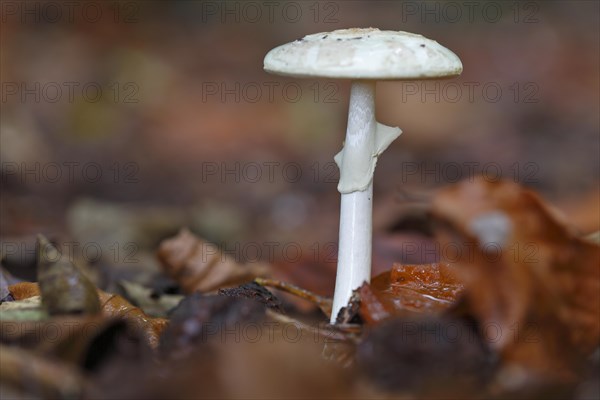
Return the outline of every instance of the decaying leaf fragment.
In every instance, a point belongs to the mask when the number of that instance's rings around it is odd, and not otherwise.
[[[279,312],[283,312],[281,301],[263,286],[255,282],[249,282],[251,283],[244,284],[238,287],[231,288],[219,289],[218,294],[224,296],[238,298],[245,298],[254,300],[260,302],[270,309]]]
[[[95,287],[77,266],[65,257],[44,237],[39,235],[37,240],[38,262],[38,279],[43,305],[51,315],[75,314],[93,314],[99,312],[100,306]]]
[[[46,319],[48,318],[48,313],[41,305],[41,297],[39,296],[33,296],[22,300],[0,303],[0,323],[3,321],[36,321]],[[2,337],[4,332],[0,332],[0,337]]]
[[[482,178],[470,182],[465,182],[443,189],[434,200],[432,213],[442,227],[437,231],[443,246],[453,246],[460,249],[454,262],[465,275],[466,308],[469,314],[476,318],[487,344],[500,353],[505,365],[516,365],[536,375],[548,378],[570,379],[579,363],[598,345],[600,338],[600,247],[588,241],[580,239],[578,234],[567,227],[553,211],[534,193],[511,182],[490,182]]]
[[[193,293],[180,302],[171,314],[171,319],[168,327],[160,339],[161,351],[166,355],[172,358],[183,358],[194,352],[197,346],[228,338],[230,333],[234,333],[234,340],[239,340],[239,330],[248,324],[259,324],[264,320],[266,307],[261,301],[244,298],[238,298],[221,295],[204,295],[200,293]]]
[[[206,242],[186,229],[182,229],[177,236],[166,240],[161,243],[157,255],[163,266],[165,272],[178,282],[185,293],[191,293],[195,291],[208,292],[225,287],[230,287],[251,281],[256,277],[265,275],[269,270],[266,265],[256,263],[240,264],[234,258],[223,253],[216,245]]]
[[[152,317],[165,317],[171,309],[177,306],[184,297],[183,295],[169,294],[156,294],[153,289],[147,288],[137,283],[123,280],[120,280],[119,284],[125,292],[126,297],[147,314]]]

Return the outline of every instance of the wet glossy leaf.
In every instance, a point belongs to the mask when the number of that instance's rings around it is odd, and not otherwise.
[[[359,314],[362,320],[368,324],[374,324],[394,316],[409,316],[422,313],[431,314],[443,312],[455,304],[463,290],[463,285],[457,275],[455,268],[451,265],[439,263],[416,265],[406,265],[395,263],[391,270],[374,277],[370,284],[364,284],[358,289],[359,305]]]

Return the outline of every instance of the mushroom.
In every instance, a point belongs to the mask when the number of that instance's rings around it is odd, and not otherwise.
[[[334,158],[340,170],[340,180],[337,188],[341,195],[341,209],[337,272],[331,323],[335,324],[339,310],[347,304],[353,291],[365,282],[369,282],[371,271],[373,175],[378,156],[401,134],[401,129],[378,123],[375,118],[375,92],[377,80],[407,80],[439,78],[459,75],[462,71],[462,63],[454,53],[434,41],[420,35],[404,32],[353,28],[309,35],[271,50],[264,59],[264,69],[268,72],[287,76],[346,79],[352,79],[347,131],[343,148]]]

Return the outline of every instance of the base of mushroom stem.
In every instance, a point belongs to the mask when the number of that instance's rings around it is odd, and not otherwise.
[[[341,204],[338,260],[336,278],[336,284],[330,322],[334,323],[341,308],[346,306],[354,290],[361,286],[365,281],[370,282],[372,242],[372,215],[373,187],[371,182],[366,190],[349,193],[341,195]]]

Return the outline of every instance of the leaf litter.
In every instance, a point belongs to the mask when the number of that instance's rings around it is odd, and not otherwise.
[[[327,324],[332,300],[271,277],[274,266],[255,263],[242,264],[186,229],[160,244],[157,255],[167,276],[175,280],[184,295],[161,293],[132,281],[118,282],[129,300],[101,290],[44,238],[39,238],[38,283],[3,284],[0,312],[2,361],[1,392],[14,397],[65,398],[333,397],[356,398],[465,398],[580,397],[594,392],[600,337],[600,249],[594,235],[583,238],[533,192],[512,182],[477,180],[447,186],[435,195],[426,218],[441,248],[454,250],[440,255],[440,262],[429,264],[395,264],[356,290],[334,326]],[[286,293],[316,305],[321,314],[309,313],[279,294]],[[57,338],[49,341],[46,333],[50,327],[59,328]],[[127,385],[114,385],[115,380],[126,381]]]

